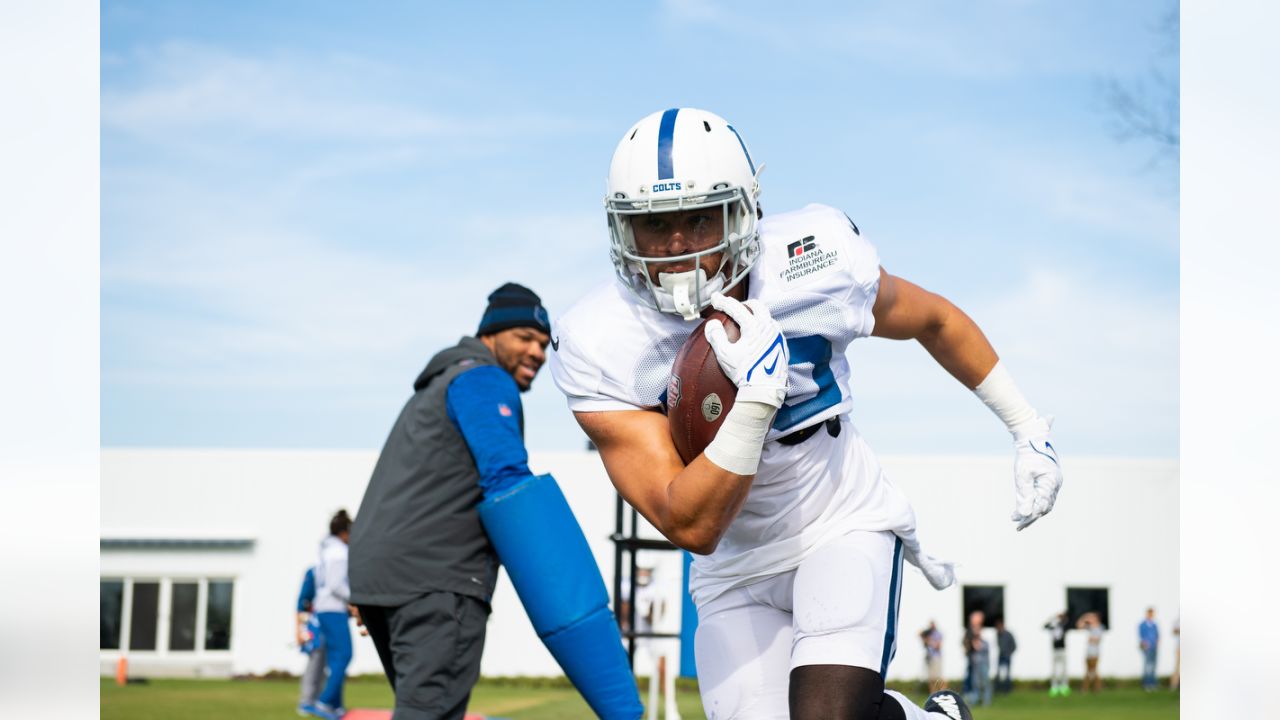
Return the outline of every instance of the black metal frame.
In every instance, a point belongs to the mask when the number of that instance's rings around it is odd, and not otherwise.
[[[627,640],[629,664],[634,674],[635,642],[637,638],[679,638],[679,633],[636,632],[636,594],[637,552],[641,550],[680,551],[679,547],[666,540],[642,538],[638,536],[638,512],[617,495],[615,532],[610,536],[614,544],[614,575],[613,582],[614,614],[623,638]],[[625,626],[621,614],[623,553],[629,553],[629,591],[626,599],[628,610]],[[630,520],[628,533],[623,519],[629,514]]]

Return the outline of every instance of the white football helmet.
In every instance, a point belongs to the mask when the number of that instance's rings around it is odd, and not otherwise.
[[[760,255],[757,219],[758,178],[763,166],[757,167],[737,131],[719,116],[701,109],[677,108],[651,114],[628,130],[614,152],[607,182],[606,206],[611,237],[611,256],[618,276],[648,307],[692,320],[709,304],[712,293],[730,289],[745,277]],[[674,257],[642,256],[637,250],[631,223],[633,216],[711,207],[722,208],[724,236],[714,247]],[[678,273],[658,273],[658,284],[653,282],[648,271],[649,263],[672,263],[694,259],[696,269]],[[722,252],[719,270],[709,279],[700,266],[700,258]]]

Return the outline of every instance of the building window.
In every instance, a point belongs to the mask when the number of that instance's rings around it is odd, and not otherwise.
[[[124,582],[120,580],[105,580],[100,581],[100,649],[119,649],[121,640],[121,625],[123,614],[123,602]]]
[[[199,583],[193,582],[173,582],[171,590],[169,641],[169,649],[176,651],[194,651],[196,647],[196,631]]]
[[[131,630],[129,636],[129,648],[133,650],[156,650],[157,626],[159,607],[159,594],[160,584],[156,582],[134,582],[132,587],[131,622]]]
[[[1108,588],[1088,587],[1068,587],[1067,592],[1067,609],[1069,626],[1074,627],[1079,618],[1087,612],[1094,612],[1098,614],[1103,627],[1109,628],[1109,593]]]
[[[208,592],[205,649],[212,650],[229,650],[231,633],[232,587],[232,581],[212,581],[208,582]]]
[[[124,578],[100,579],[100,650],[125,652],[153,652],[160,656],[230,650],[231,645],[233,580],[224,578],[212,579],[194,578]]]
[[[974,611],[980,611],[984,613],[983,627],[993,627],[996,619],[1002,619],[1004,615],[1003,586],[965,585],[962,590],[963,604],[962,627],[968,628],[970,614]]]

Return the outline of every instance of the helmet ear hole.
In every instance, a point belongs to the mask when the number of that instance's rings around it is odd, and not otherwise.
[[[703,122],[704,128],[707,133],[711,132],[711,127],[708,121],[704,120]]]

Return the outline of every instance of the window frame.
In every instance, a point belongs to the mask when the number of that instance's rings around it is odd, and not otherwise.
[[[116,582],[120,583],[119,615],[116,628],[117,640],[117,648],[101,648],[101,632],[100,636],[100,652],[120,652],[127,644],[128,640],[125,634],[126,630],[125,622],[127,616],[132,615],[129,607],[125,605],[126,601],[131,601],[131,595],[126,592],[127,578],[122,576],[105,575],[100,577],[100,624],[101,622],[101,585],[110,582]]]
[[[198,644],[201,649],[210,653],[230,653],[234,644],[234,631],[236,614],[235,610],[236,588],[237,583],[234,577],[220,576],[214,577],[207,577],[201,579],[201,592],[198,599],[198,627],[199,635]],[[226,582],[230,584],[231,590],[230,604],[228,610],[228,619],[227,648],[205,650],[208,634],[208,627],[207,620],[210,582]]]
[[[200,616],[199,607],[201,580],[196,578],[175,578],[168,578],[168,591],[169,599],[165,625],[167,629],[167,635],[165,647],[167,651],[175,654],[194,653],[201,650],[199,639]],[[174,601],[174,592],[177,585],[194,585],[196,592],[193,622],[193,647],[189,649],[173,649],[173,638],[172,633],[175,616]]]
[[[230,573],[204,576],[186,574],[124,573],[100,574],[100,583],[106,581],[122,582],[123,586],[121,597],[120,646],[116,648],[98,648],[101,657],[134,656],[145,658],[193,660],[222,659],[228,658],[235,648],[234,630],[237,613],[235,605],[240,576]],[[159,583],[156,618],[156,648],[152,650],[141,650],[130,647],[134,620],[132,607],[135,583]],[[195,648],[191,650],[175,650],[170,648],[170,631],[173,609],[173,585],[175,584],[197,584],[195,631]],[[227,649],[206,649],[205,644],[207,629],[207,607],[210,581],[231,583],[232,592],[230,612],[231,628]]]
[[[988,584],[972,583],[961,585],[961,627],[967,631],[968,627],[970,610],[969,605],[966,601],[966,593],[969,589],[998,590],[1000,614],[984,612],[983,628],[994,628],[996,619],[1002,619],[1006,613],[1005,604],[1005,596],[1006,584]]]
[[[1104,630],[1110,630],[1110,586],[1081,586],[1065,586],[1064,591],[1064,607],[1068,614],[1069,628],[1074,628],[1079,618],[1084,613],[1077,613],[1073,614],[1070,599],[1073,591],[1103,592],[1104,606],[1102,614],[1102,626]]]

